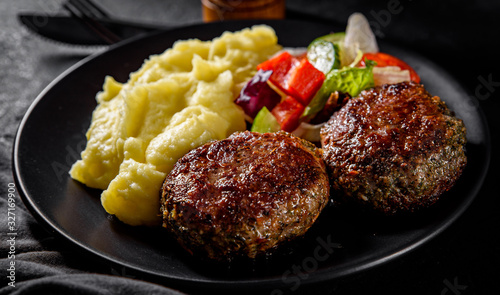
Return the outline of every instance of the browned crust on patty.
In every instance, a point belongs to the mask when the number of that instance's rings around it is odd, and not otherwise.
[[[326,168],[316,147],[310,143],[285,132],[260,134],[246,131],[234,134],[227,139],[206,144],[190,152],[180,159],[165,180],[162,190],[161,205],[164,221],[163,226],[167,228],[187,250],[194,253],[199,252],[213,259],[221,259],[237,256],[247,256],[252,258],[296,237],[304,234],[314,222],[327,203],[329,195],[329,186]]]
[[[411,212],[434,203],[442,193],[450,189],[461,174],[467,160],[465,154],[466,130],[462,120],[456,118],[440,98],[429,94],[422,85],[411,82],[405,82],[399,84],[377,87],[363,92],[357,97],[352,99],[340,110],[334,114],[321,131],[324,158],[329,171],[332,190],[340,197],[340,202],[353,201],[386,214],[394,214],[400,212]]]

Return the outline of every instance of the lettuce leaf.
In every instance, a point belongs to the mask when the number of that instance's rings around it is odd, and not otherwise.
[[[301,117],[309,117],[311,118],[323,108],[331,93],[336,91],[344,93],[347,93],[353,97],[358,95],[363,90],[370,88],[374,86],[373,71],[375,64],[373,61],[367,61],[365,68],[345,67],[338,70],[332,70],[328,73],[322,86],[305,109]]]

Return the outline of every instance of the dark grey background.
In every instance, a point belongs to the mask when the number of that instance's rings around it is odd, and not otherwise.
[[[497,182],[499,158],[495,152],[498,148],[500,81],[498,50],[500,20],[500,1],[439,1],[435,0],[367,1],[323,1],[287,0],[288,16],[330,21],[337,24],[345,24],[348,16],[355,11],[365,13],[379,39],[394,41],[423,55],[449,71],[479,103],[487,117],[493,143],[493,156],[488,176],[482,190],[470,208],[450,228],[433,240],[402,258],[354,276],[318,285],[301,287],[296,293],[353,294],[499,294],[500,247],[497,241],[500,228],[499,197]],[[0,288],[6,285],[7,252],[6,233],[7,184],[13,182],[11,167],[11,150],[16,129],[27,108],[42,89],[67,68],[88,55],[106,49],[102,47],[88,48],[58,44],[33,35],[20,25],[16,19],[17,12],[39,12],[51,15],[64,12],[60,7],[62,1],[56,0],[39,1],[33,0],[0,1],[0,184],[1,197]],[[64,288],[78,289],[81,294],[96,294],[106,291],[113,293],[131,293],[140,290],[158,294],[168,291],[155,285],[141,283],[135,280],[121,280],[118,276],[127,278],[133,275],[104,263],[81,258],[80,251],[53,237],[43,230],[26,210],[17,195],[17,214],[19,224],[16,261],[22,262],[17,269],[17,287],[0,289],[0,293],[8,294],[12,290],[30,289],[35,294],[34,288],[61,290],[61,294],[72,294]],[[116,17],[137,21],[168,25],[184,25],[201,22],[200,0],[102,0],[100,5]],[[90,273],[113,275],[104,278]],[[493,82],[485,85],[488,80]]]

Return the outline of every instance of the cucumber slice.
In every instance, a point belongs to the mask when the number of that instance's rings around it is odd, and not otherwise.
[[[336,44],[326,40],[322,39],[316,39],[308,46],[307,57],[310,63],[316,67],[319,70],[326,74],[331,70],[340,68],[339,46]]]
[[[280,130],[280,125],[277,121],[273,114],[265,107],[263,107],[257,114],[255,118],[252,126],[251,129],[252,132],[267,133],[272,132],[276,132]]]
[[[343,42],[345,38],[345,32],[336,32],[338,33],[333,33],[316,38],[313,42],[317,40],[323,40],[335,43]]]

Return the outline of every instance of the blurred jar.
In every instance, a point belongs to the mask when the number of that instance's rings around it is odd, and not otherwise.
[[[207,22],[240,19],[285,19],[285,0],[201,0],[202,4],[203,20]]]

